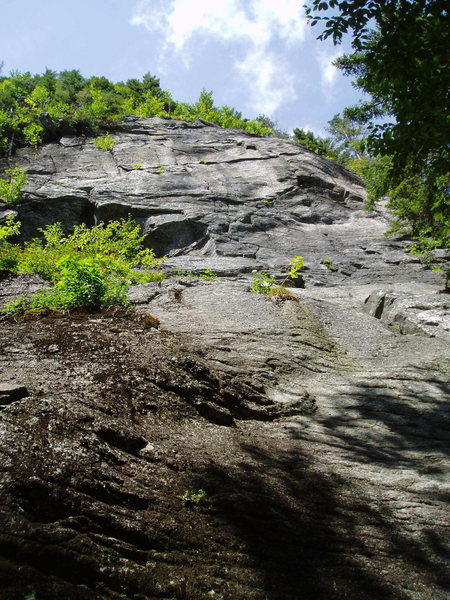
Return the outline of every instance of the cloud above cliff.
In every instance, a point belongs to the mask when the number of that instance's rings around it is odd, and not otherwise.
[[[212,91],[215,104],[232,106],[245,117],[253,118],[262,113],[275,120],[281,129],[289,131],[306,123],[316,133],[322,134],[327,121],[344,108],[357,102],[362,95],[351,86],[351,80],[342,76],[331,63],[339,51],[347,52],[351,50],[349,43],[344,42],[341,49],[334,47],[331,41],[316,41],[322,27],[311,28],[306,23],[301,0],[77,0],[77,10],[73,11],[73,4],[54,0],[0,0],[2,12],[0,22],[0,63],[4,61],[3,75],[14,69],[24,72],[42,73],[47,67],[56,71],[78,69],[84,76],[103,75],[116,82],[141,77],[148,72],[160,79],[161,86],[179,101],[196,102],[203,87]]]
[[[139,0],[130,21],[132,25],[145,27],[149,32],[162,34],[164,40],[159,52],[159,68],[164,72],[175,57],[181,61],[187,71],[202,64],[206,70],[210,57],[210,43],[220,44],[222,54],[221,69],[231,70],[228,75],[238,79],[239,85],[245,89],[247,104],[255,112],[273,114],[282,104],[296,99],[295,70],[289,59],[300,48],[305,36],[305,20],[302,9],[302,3],[297,0],[240,0]]]
[[[343,54],[343,51],[329,50],[323,49],[317,53],[316,59],[320,69],[322,89],[325,91],[333,87],[336,81],[338,74],[338,70],[333,64],[335,60]]]

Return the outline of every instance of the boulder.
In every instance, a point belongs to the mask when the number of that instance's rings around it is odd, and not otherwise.
[[[365,302],[365,310],[371,315],[379,319],[393,330],[403,334],[416,334],[431,337],[437,336],[450,341],[450,303],[447,294],[406,294],[391,292],[384,290],[376,290],[369,295]]]

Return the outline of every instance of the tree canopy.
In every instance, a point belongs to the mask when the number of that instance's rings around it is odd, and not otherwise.
[[[353,77],[355,86],[368,94],[369,99],[355,107],[345,108],[344,117],[368,126],[368,133],[364,146],[372,158],[380,160],[379,169],[383,170],[384,191],[391,194],[391,207],[398,218],[393,229],[411,233],[413,237],[432,240],[442,246],[450,247],[450,182],[449,175],[450,153],[450,108],[448,83],[450,79],[450,46],[448,34],[450,26],[447,0],[380,0],[328,1],[312,0],[305,7],[311,25],[322,24],[323,29],[318,39],[330,38],[338,45],[347,33],[351,36],[353,52],[338,59],[335,64],[346,74]]]
[[[441,174],[448,171],[450,126],[449,115],[450,45],[448,35],[450,24],[447,2],[442,0],[385,0],[344,2],[315,0],[306,8],[312,25],[321,21],[325,26],[320,38],[332,37],[334,43],[340,43],[347,32],[352,32],[354,53],[338,59],[337,66],[346,74],[355,77],[355,85],[371,96],[370,100],[353,109],[351,114],[362,122],[367,122],[379,116],[394,117],[394,121],[372,125],[368,141],[369,148],[375,153],[393,155],[396,173],[401,181],[405,168],[418,172],[425,167]],[[326,16],[319,16],[319,12],[326,12]]]
[[[349,116],[337,114],[328,122],[328,126],[324,129],[329,133],[329,137],[321,137],[315,134],[311,131],[297,128],[293,130],[293,139],[297,143],[320,155],[356,170],[356,163],[365,162],[366,156],[363,152],[363,139],[366,134],[365,128],[354,119]]]
[[[76,70],[57,72],[48,69],[42,74],[32,75],[28,73],[13,72],[8,76],[0,76],[0,155],[11,155],[17,147],[29,145],[36,146],[45,141],[56,139],[67,133],[90,134],[114,127],[125,114],[136,114],[143,117],[154,116],[192,120],[198,118],[229,128],[243,129],[253,134],[264,135],[272,131],[261,119],[247,120],[231,106],[214,107],[212,93],[204,90],[200,93],[199,100],[193,104],[175,101],[168,91],[161,89],[159,80],[148,73],[140,79],[130,79],[126,82],[113,83],[103,76],[84,77]]]
[[[293,131],[294,140],[299,144],[320,155],[332,159],[336,159],[333,146],[329,139],[317,136],[311,131],[295,128]]]

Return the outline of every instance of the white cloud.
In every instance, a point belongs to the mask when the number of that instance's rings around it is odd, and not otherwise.
[[[322,127],[308,123],[301,126],[297,126],[301,129],[312,132],[313,134],[319,137],[325,138],[325,137],[329,136],[329,133]]]
[[[244,59],[235,63],[235,67],[247,83],[249,87],[251,95],[251,104],[254,112],[268,115],[272,115],[279,106],[287,100],[291,101],[297,98],[296,94],[293,75],[288,72],[287,68],[281,66],[278,59],[272,54],[264,51],[259,48],[255,48],[247,53]]]
[[[233,59],[232,67],[247,88],[248,105],[256,112],[272,113],[283,103],[296,99],[293,77],[282,57],[287,55],[287,49],[301,43],[305,35],[305,22],[301,0],[215,0],[139,0],[130,22],[134,25],[144,26],[149,31],[163,33],[164,39],[160,59],[166,59],[170,52],[182,59],[187,69],[196,56],[199,45],[190,42],[210,40],[225,43],[234,42],[233,56],[238,52],[242,55]]]
[[[324,50],[320,50],[317,56],[317,61],[319,65],[321,76],[322,91],[326,92],[327,88],[331,88],[334,84],[337,78],[338,70],[333,64],[334,61],[343,54],[343,51],[328,52]]]

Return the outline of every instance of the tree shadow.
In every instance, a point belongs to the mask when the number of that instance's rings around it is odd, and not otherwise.
[[[443,398],[448,386],[439,381],[432,381],[436,393],[426,396],[409,390],[407,403],[394,394],[361,384],[352,395],[352,413],[359,412],[366,428],[379,419],[385,426],[373,439],[349,425],[349,421],[338,417],[321,417],[320,425],[329,437],[320,444],[313,444],[307,429],[290,429],[290,434],[284,438],[264,438],[264,444],[241,444],[245,459],[230,469],[213,462],[201,476],[211,494],[212,509],[218,518],[231,525],[260,576],[260,594],[250,597],[267,600],[328,600],[332,599],[367,600],[399,600],[414,597],[446,598],[447,573],[445,563],[448,553],[439,525],[433,521],[435,506],[446,499],[432,488],[409,492],[403,482],[395,489],[395,473],[406,469],[412,477],[420,471],[426,477],[426,468],[417,463],[417,454],[444,451]],[[333,469],[333,461],[324,469],[322,452],[342,454],[349,467],[368,469],[376,472],[380,465],[393,470],[391,480],[378,486],[370,477],[347,475],[340,469]],[[440,432],[440,436],[425,443],[419,429],[424,420]],[[392,489],[401,497],[405,490],[404,505],[400,511],[395,502],[390,502]],[[442,466],[429,467],[431,475],[441,475]],[[372,411],[366,407],[375,402],[378,410]],[[408,503],[418,506],[409,513]]]
[[[424,375],[424,380],[419,384],[406,376],[397,378],[392,392],[384,383],[376,386],[369,380],[354,381],[351,391],[347,389],[345,393],[348,410],[343,409],[339,415],[320,417],[320,423],[334,441],[335,445],[343,448],[348,456],[360,462],[375,463],[397,468],[404,467],[421,472],[425,468],[430,473],[446,473],[444,462],[440,465],[424,464],[422,459],[432,454],[449,456],[450,450],[450,422],[448,408],[448,398],[450,398],[450,385],[436,378]],[[294,437],[301,440],[302,434],[298,430],[293,432]]]
[[[345,482],[338,476],[320,474],[310,468],[310,459],[301,450],[287,454],[254,446],[246,446],[241,449],[246,452],[249,462],[239,464],[232,473],[218,465],[211,465],[203,477],[211,491],[213,507],[218,516],[232,525],[238,537],[244,544],[243,553],[249,555],[261,578],[260,584],[265,594],[254,597],[275,600],[316,600],[337,598],[362,599],[402,599],[408,596],[392,589],[369,565],[374,550],[358,531],[358,526],[368,521],[377,524],[380,518],[362,499],[353,499],[352,506],[342,500],[341,489]],[[360,560],[354,560],[355,553]]]

